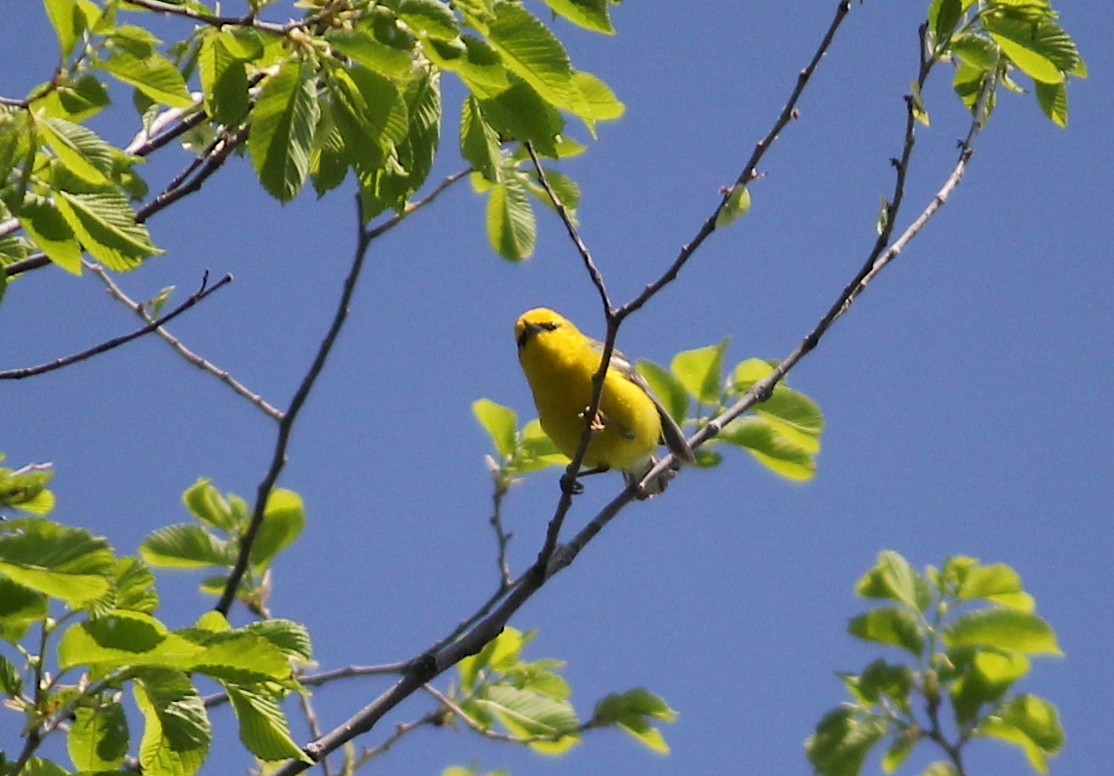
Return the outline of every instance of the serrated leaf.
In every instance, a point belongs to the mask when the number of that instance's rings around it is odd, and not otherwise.
[[[618,120],[625,112],[625,107],[606,83],[590,73],[578,71],[573,74],[572,83],[580,94],[576,104],[575,113],[584,120],[590,131],[594,131],[594,125],[596,121]]]
[[[21,641],[32,624],[40,622],[45,619],[48,611],[48,599],[43,595],[0,575],[0,638],[13,644]]]
[[[579,719],[569,703],[549,698],[534,692],[503,684],[497,684],[486,687],[481,695],[474,699],[477,704],[492,714],[513,734],[521,737],[552,736],[555,740],[568,736],[578,737]],[[574,739],[565,743],[576,743]]]
[[[265,190],[281,202],[291,201],[301,189],[308,171],[309,152],[312,145],[314,129],[320,114],[317,102],[313,69],[296,61],[287,61],[279,69],[277,73],[263,82],[256,104],[252,111],[252,130],[249,138],[248,147],[256,173]]]
[[[488,434],[497,453],[502,457],[507,458],[513,455],[516,449],[517,417],[516,413],[509,408],[487,399],[479,399],[473,403],[472,408],[475,418]]]
[[[1068,97],[1065,83],[1049,84],[1038,81],[1034,83],[1034,89],[1039,105],[1046,116],[1057,126],[1061,128],[1068,128]]]
[[[985,647],[1029,654],[1044,654],[1062,656],[1054,631],[1044,620],[1032,613],[1001,608],[996,608],[967,613],[957,618],[944,632],[944,638],[949,647],[966,646]]]
[[[145,225],[136,222],[135,212],[119,192],[107,189],[93,193],[56,192],[55,203],[59,212],[89,253],[107,268],[114,271],[125,271],[136,268],[147,258],[164,252],[151,243],[149,233]]]
[[[207,478],[201,478],[183,494],[183,503],[193,516],[199,520],[217,528],[227,531],[233,530],[237,522],[237,516],[232,507],[211,484],[211,480]]]
[[[230,566],[235,560],[233,547],[198,525],[190,524],[177,524],[158,529],[146,538],[138,551],[144,561],[157,568],[199,569],[214,566]]]
[[[397,78],[409,76],[414,65],[414,60],[410,53],[381,43],[368,33],[358,29],[334,29],[326,33],[325,39],[332,48],[365,67],[389,77]]]
[[[246,632],[253,633],[270,642],[288,658],[301,662],[309,662],[312,658],[312,647],[308,630],[299,623],[282,619],[273,619],[264,621],[252,623],[242,629]]]
[[[97,62],[97,66],[110,74],[120,81],[134,87],[141,93],[155,102],[173,108],[191,108],[194,103],[182,76],[171,62],[159,54],[153,52],[142,58],[123,48],[116,48],[108,58]]]
[[[492,186],[488,196],[486,219],[489,242],[499,255],[509,261],[516,262],[526,260],[533,254],[536,238],[536,220],[528,199],[526,188],[516,177],[510,177]]]
[[[199,771],[208,753],[212,737],[211,726],[201,698],[186,676],[176,671],[146,669],[137,674],[133,694],[146,723],[139,749],[139,761],[144,773],[166,776],[192,776]]]
[[[488,41],[500,55],[507,69],[529,84],[545,101],[560,109],[574,111],[579,94],[573,79],[573,72],[566,52],[559,40],[537,19],[521,6],[513,3],[502,3],[494,8],[494,17],[488,25]]]
[[[27,197],[17,215],[21,226],[38,247],[52,262],[68,272],[80,276],[82,272],[82,254],[80,245],[73,231],[61,214],[55,204],[44,199]]]
[[[229,45],[235,45],[236,38],[231,33],[213,31],[202,37],[198,60],[198,67],[207,113],[219,123],[230,127],[240,121],[248,111],[249,105],[247,69],[243,61],[231,51]]]
[[[72,173],[87,182],[96,185],[107,183],[113,167],[113,158],[111,146],[86,127],[71,122],[61,118],[51,118],[43,120],[36,120],[35,126],[46,145],[52,149],[61,163]]]
[[[74,712],[74,718],[67,735],[67,748],[69,756],[78,769],[91,771],[102,770],[106,771],[115,770],[124,762],[129,746],[129,731],[123,708],[118,702],[104,702],[93,708],[79,706]]]
[[[555,13],[582,28],[608,35],[614,35],[615,31],[610,20],[608,9],[608,0],[544,0],[545,4]]]
[[[116,567],[115,594],[114,608],[151,614],[157,609],[159,601],[154,577],[149,568],[137,558],[130,557],[119,560]]]
[[[564,125],[564,121],[559,112],[548,103],[526,82],[513,77],[510,86],[494,98],[481,100],[481,107],[488,122],[500,135],[502,139],[513,139],[533,142],[540,154],[549,158],[559,158],[556,141]]]
[[[962,17],[963,11],[963,5],[962,0],[933,0],[929,10],[928,19],[938,46],[947,42]]]
[[[271,695],[243,687],[226,685],[226,690],[238,720],[240,739],[246,748],[261,760],[268,762],[287,759],[295,759],[307,764],[313,764],[313,760],[309,758],[293,739],[288,724],[277,699]]]
[[[852,619],[847,627],[850,634],[864,640],[902,648],[917,656],[921,656],[924,646],[924,636],[917,618],[908,609],[892,607],[884,607],[871,610]]]
[[[484,179],[493,183],[498,182],[502,169],[501,165],[502,157],[498,135],[485,120],[479,104],[475,97],[471,96],[462,103],[460,138],[461,154]]]
[[[429,41],[425,51],[430,60],[441,69],[455,73],[463,82],[475,97],[487,99],[494,98],[510,87],[511,83],[506,70],[498,53],[484,41],[467,35],[460,38],[464,48],[457,46],[453,47],[436,41]]]
[[[456,19],[448,5],[437,0],[400,0],[397,5],[398,16],[420,37],[442,40],[451,40],[458,37],[460,31]]]
[[[84,607],[101,598],[111,590],[115,559],[111,548],[106,540],[81,529],[72,528],[41,519],[24,519],[5,522],[7,531],[0,539],[0,575],[24,587],[64,601],[74,608]]]

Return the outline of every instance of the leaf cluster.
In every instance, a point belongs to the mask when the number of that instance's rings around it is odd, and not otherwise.
[[[500,728],[506,730],[505,740],[525,745],[543,754],[563,754],[579,743],[585,730],[617,727],[654,752],[667,755],[670,749],[655,722],[674,722],[678,714],[661,698],[641,688],[607,696],[598,702],[590,719],[582,721],[570,702],[571,688],[559,672],[564,663],[551,659],[525,661],[521,653],[536,635],[536,631],[525,633],[509,627],[479,653],[458,663],[458,684],[448,694],[451,703],[442,721],[450,725],[458,715],[463,717],[468,727],[485,733]]]
[[[967,107],[973,111],[988,84],[1001,84],[1010,91],[1020,93],[1025,91],[1013,78],[1018,71],[1031,79],[1038,104],[1044,114],[1057,126],[1066,127],[1068,123],[1068,102],[1067,83],[1070,78],[1087,78],[1087,68],[1072,38],[1059,23],[1058,16],[1049,0],[933,0],[929,8],[926,47],[935,59],[951,59],[956,65],[953,81],[954,90]],[[988,117],[995,107],[996,90],[989,89],[986,111]]]
[[[850,620],[849,633],[864,641],[896,649],[906,657],[902,663],[879,658],[860,672],[841,675],[851,700],[824,715],[805,748],[816,771],[827,776],[848,776],[861,773],[867,756],[887,738],[890,742],[881,760],[884,774],[896,771],[920,741],[933,741],[949,758],[933,765],[925,774],[962,774],[962,751],[972,740],[990,737],[1021,748],[1035,772],[1048,773],[1048,757],[1060,751],[1065,741],[1055,705],[1034,695],[1014,692],[1014,685],[1030,673],[1030,656],[1062,655],[1053,629],[1034,612],[1035,601],[1023,588],[1019,574],[1005,564],[984,565],[972,557],[951,556],[941,567],[918,572],[898,552],[886,551],[855,588],[859,596],[884,603]]]
[[[155,616],[160,602],[149,566],[139,558],[118,556],[105,538],[39,516],[0,521],[0,638],[10,649],[0,653],[0,687],[6,708],[24,715],[26,748],[20,759],[0,767],[0,772],[64,773],[58,766],[33,756],[39,742],[55,732],[65,732],[69,757],[76,769],[88,773],[114,771],[130,761],[146,773],[182,776],[198,772],[208,753],[213,734],[204,701],[194,681],[201,675],[219,684],[235,711],[243,744],[262,761],[306,757],[292,738],[280,703],[289,693],[302,691],[294,670],[311,659],[309,636],[302,626],[286,620],[266,620],[235,629],[216,611],[204,615],[191,627],[173,631]],[[125,710],[124,690],[129,690],[144,727],[135,742]],[[18,505],[44,505],[40,495]],[[272,540],[270,558],[285,544]],[[24,493],[42,485],[37,481],[24,486]],[[19,475],[6,474],[6,483],[18,481]],[[195,497],[204,490],[190,489]]]

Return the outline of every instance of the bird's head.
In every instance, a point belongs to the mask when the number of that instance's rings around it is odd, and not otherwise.
[[[517,344],[520,351],[534,336],[542,333],[563,330],[567,332],[575,332],[576,328],[573,324],[558,313],[548,308],[534,308],[522,314],[516,323],[515,334]]]

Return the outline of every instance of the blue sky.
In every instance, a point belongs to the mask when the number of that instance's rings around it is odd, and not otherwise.
[[[1114,28],[1104,4],[1063,0],[1058,8],[1088,63],[1091,79],[1071,84],[1071,129],[1052,127],[1029,95],[1003,95],[960,189],[928,228],[790,377],[790,384],[817,400],[828,418],[817,478],[807,485],[787,484],[738,453],[714,471],[686,471],[663,497],[632,507],[516,616],[515,627],[541,629],[527,656],[563,658],[582,715],[605,693],[643,686],[666,697],[681,717],[664,731],[674,753],[657,758],[619,734],[594,735],[564,759],[546,759],[454,730],[418,731],[395,745],[379,772],[437,774],[444,765],[472,762],[521,774],[808,773],[801,744],[823,712],[844,699],[835,671],[861,669],[880,653],[846,636],[846,621],[862,609],[852,586],[884,548],[903,552],[918,568],[957,553],[1014,566],[1059,635],[1066,659],[1039,659],[1023,687],[1058,704],[1069,741],[1052,772],[1090,775],[1108,757],[1112,586],[1112,366],[1110,128]],[[486,599],[497,580],[485,438],[471,417],[471,401],[484,396],[534,416],[516,360],[511,327],[519,312],[542,303],[562,311],[591,333],[603,333],[598,300],[557,219],[541,212],[537,255],[524,265],[507,265],[486,246],[482,202],[464,183],[373,246],[348,326],[298,425],[281,483],[306,499],[310,529],[276,566],[274,613],[309,625],[321,667],[387,662],[415,656]],[[618,343],[627,354],[667,363],[675,352],[732,338],[730,361],[786,356],[852,277],[872,243],[880,198],[890,190],[923,4],[869,2],[855,7],[791,123],[763,164],[750,215],[708,241],[678,280],[626,325]],[[659,8],[625,2],[613,14],[619,35],[609,40],[557,26],[577,66],[603,77],[628,107],[585,156],[561,167],[582,186],[581,227],[616,300],[627,300],[661,272],[696,230],[775,117],[829,21],[835,3],[794,0]],[[59,519],[107,535],[121,552],[132,552],[151,530],[186,518],[179,495],[199,477],[212,477],[220,490],[250,497],[266,468],[276,432],[272,422],[150,337],[102,357],[48,376],[0,387],[5,417],[0,445],[11,464],[53,460]],[[245,160],[236,160],[188,200],[151,220],[154,239],[168,253],[118,281],[134,298],[149,298],[169,284],[189,294],[205,269],[237,280],[170,327],[185,342],[274,403],[286,404],[324,331],[353,250],[351,191],[280,206],[262,193]],[[0,311],[0,368],[39,363],[134,328],[132,315],[105,296],[99,282],[46,268],[12,285]],[[933,126],[919,133],[903,225],[923,207],[950,170],[967,122],[941,68],[925,95]],[[0,28],[27,30],[0,52],[0,94],[17,97],[51,73],[55,43],[39,12],[0,6]],[[555,473],[543,473],[514,489],[506,507],[513,568],[521,570],[535,555],[558,495]],[[358,680],[320,690],[315,699],[323,726],[337,725],[383,689],[375,680]],[[162,618],[183,628],[210,606],[190,575],[162,575]],[[967,751],[970,773],[1024,773],[1018,751],[983,741]],[[447,122],[435,179],[462,167],[455,149],[457,86],[446,82]],[[569,519],[577,527],[622,486],[611,476],[592,479]],[[226,724],[207,774],[246,767]],[[432,706],[416,696],[362,743],[370,746]],[[147,165],[152,186],[168,180],[187,160],[177,150]],[[118,144],[135,133],[129,114],[95,128]],[[14,745],[14,730],[4,720],[2,749]]]

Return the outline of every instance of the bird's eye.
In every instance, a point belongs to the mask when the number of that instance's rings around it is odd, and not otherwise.
[[[548,331],[553,331],[560,327],[559,326],[558,322],[548,321],[541,324],[540,327]]]

